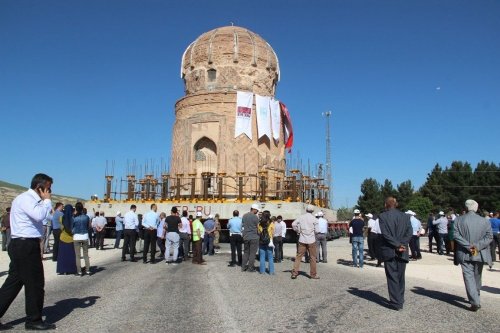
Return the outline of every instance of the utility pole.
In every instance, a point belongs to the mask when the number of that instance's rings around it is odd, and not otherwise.
[[[326,186],[328,186],[328,202],[329,208],[333,208],[332,201],[332,188],[331,155],[331,150],[330,127],[330,117],[332,113],[331,111],[326,111],[321,114],[326,118],[326,155],[325,172],[325,176]]]

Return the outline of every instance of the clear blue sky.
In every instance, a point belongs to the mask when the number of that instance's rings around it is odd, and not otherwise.
[[[0,0],[0,78],[1,150],[0,179],[27,187],[34,173],[45,172],[55,178],[53,190],[57,193],[88,198],[94,192],[103,197],[106,160],[115,160],[115,175],[124,175],[127,160],[136,159],[139,165],[153,158],[156,164],[169,159],[175,102],[183,96],[183,84],[179,76],[181,56],[186,47],[202,33],[231,23],[250,29],[268,41],[279,57],[282,76],[275,96],[289,107],[294,124],[295,135],[294,158],[299,154],[304,164],[325,162],[325,122],[320,113],[332,109],[331,130],[335,206],[354,206],[360,193],[360,183],[371,176],[381,182],[388,177],[395,185],[410,178],[417,189],[436,163],[446,166],[454,160],[470,161],[474,167],[481,159],[499,163],[500,80],[500,2],[495,0],[475,1],[446,0],[340,1],[252,1],[68,0],[50,1]]]

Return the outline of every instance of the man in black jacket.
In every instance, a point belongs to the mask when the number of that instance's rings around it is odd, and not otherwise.
[[[397,209],[398,203],[394,197],[388,197],[385,202],[386,211],[380,214],[379,219],[379,223],[382,236],[380,250],[381,261],[383,261],[387,280],[389,296],[390,300],[389,305],[396,310],[403,309],[405,284],[405,274],[406,264],[409,260],[408,245],[412,235],[412,229],[409,215],[405,214]]]

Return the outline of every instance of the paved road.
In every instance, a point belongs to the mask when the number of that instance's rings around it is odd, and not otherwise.
[[[297,280],[291,280],[289,271],[292,265],[290,259],[276,266],[277,275],[273,276],[242,272],[239,267],[227,267],[228,253],[223,253],[209,257],[207,267],[185,263],[175,266],[162,263],[151,264],[120,262],[118,250],[94,251],[90,252],[97,271],[92,277],[60,276],[48,274],[46,286],[45,313],[49,322],[55,322],[59,332],[83,331],[102,332],[151,332],[155,331],[184,332],[362,332],[379,330],[404,332],[417,331],[448,332],[497,331],[500,323],[498,316],[500,289],[491,287],[482,295],[483,308],[475,314],[465,310],[468,305],[463,287],[416,278],[407,278],[406,302],[404,311],[397,312],[384,306],[387,293],[384,275],[380,269],[365,265],[364,270],[350,267],[347,261],[340,259],[319,265],[320,280],[310,280],[302,274]],[[21,294],[1,321],[24,328],[24,300]],[[293,246],[288,244],[287,253],[293,253]],[[302,264],[302,269],[308,272],[308,264]],[[46,263],[46,271],[52,263]]]

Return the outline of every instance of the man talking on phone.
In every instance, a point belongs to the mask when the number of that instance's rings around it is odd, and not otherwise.
[[[12,204],[10,216],[11,222],[11,241],[9,245],[8,252],[11,261],[7,278],[0,289],[0,318],[3,316],[22,288],[25,287],[26,317],[25,329],[30,330],[44,330],[55,329],[55,325],[46,323],[42,320],[42,314],[44,299],[44,273],[42,261],[42,256],[39,244],[43,229],[43,221],[51,211],[51,186],[54,179],[44,174],[35,174],[32,180],[30,189],[16,197]],[[0,323],[0,330],[10,327]]]

